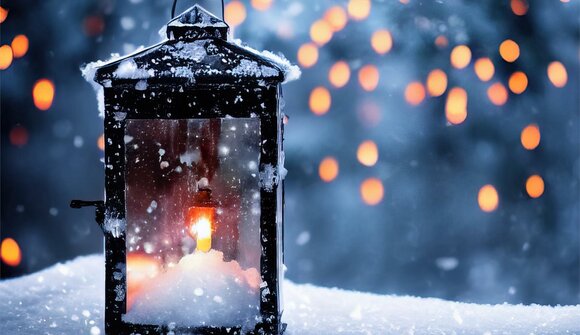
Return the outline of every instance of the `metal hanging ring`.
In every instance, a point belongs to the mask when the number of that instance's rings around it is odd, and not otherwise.
[[[175,12],[176,8],[177,0],[173,0],[173,3],[171,11],[171,18],[172,20],[175,16]],[[224,0],[221,0],[221,2],[222,8],[221,6],[222,11],[221,12],[222,15],[222,19],[225,23],[224,6]]]

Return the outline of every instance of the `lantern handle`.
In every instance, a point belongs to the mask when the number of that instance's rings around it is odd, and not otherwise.
[[[104,233],[104,229],[105,209],[104,201],[98,200],[100,201],[90,201],[76,200],[72,200],[69,207],[77,209],[84,207],[93,206],[95,207],[95,220],[101,229],[102,229]]]
[[[173,3],[171,13],[171,18],[172,20],[175,16],[175,12],[176,8],[177,0],[174,0]],[[222,19],[225,23],[224,6],[224,0],[221,0],[222,9],[221,13],[222,15]]]

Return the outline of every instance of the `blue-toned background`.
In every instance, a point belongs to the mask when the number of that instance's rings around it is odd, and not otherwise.
[[[488,303],[580,304],[580,236],[579,1],[475,1],[450,0],[327,1],[226,0],[226,18],[236,36],[256,48],[280,52],[303,68],[302,78],[285,86],[286,112],[290,117],[286,130],[286,253],[287,277],[295,281],[382,293],[407,294]],[[9,11],[1,25],[0,45],[11,45],[17,55],[21,43],[12,39],[22,33],[30,44],[24,56],[11,60],[9,47],[0,50],[1,108],[1,240],[14,239],[20,247],[22,260],[13,267],[7,257],[2,264],[2,278],[21,275],[76,256],[102,251],[102,234],[93,220],[93,210],[69,210],[69,199],[102,199],[103,189],[103,153],[97,145],[103,129],[93,89],[80,75],[79,67],[85,63],[159,42],[158,30],[170,19],[171,0],[119,0],[2,1],[2,8]],[[54,99],[43,112],[33,102],[33,87],[39,79],[48,79],[55,87]],[[329,70],[337,61],[345,61],[350,72],[348,83],[338,89],[329,82]],[[539,145],[528,151],[521,143],[523,129],[535,124],[542,135]],[[492,79],[485,81],[475,72],[477,59],[488,58],[495,65]],[[519,48],[519,57],[511,63],[499,53],[501,43],[510,38]],[[375,164],[372,153],[357,156],[358,145],[370,139],[378,149],[378,160]],[[528,82],[523,93],[515,94],[517,79],[508,85],[513,72],[523,71]],[[525,183],[532,174],[540,176],[545,190],[536,194]],[[436,68],[444,72],[449,83],[434,79],[426,88],[428,75]],[[219,0],[199,2],[219,15]],[[375,38],[385,49],[373,48],[371,37],[378,30],[389,31]],[[466,110],[451,89],[467,96]],[[182,0],[178,4],[179,12],[195,2]],[[455,124],[448,122],[446,111],[456,112]],[[332,175],[332,162],[338,163],[338,175]],[[9,257],[9,244],[4,244],[3,256]],[[461,69],[461,57],[470,64]],[[504,57],[510,60],[509,46]],[[341,18],[348,18],[343,28]]]

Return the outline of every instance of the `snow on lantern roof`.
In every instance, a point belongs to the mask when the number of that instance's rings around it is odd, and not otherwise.
[[[278,56],[270,52],[261,52],[243,45],[239,40],[227,40],[228,27],[226,23],[213,15],[199,5],[195,5],[170,21],[166,28],[167,39],[158,44],[123,57],[106,62],[96,62],[88,64],[83,70],[85,77],[107,87],[114,85],[130,84],[145,80],[149,83],[169,83],[188,83],[192,85],[219,84],[239,84],[251,81],[267,84],[275,84],[290,81],[299,78],[300,69],[282,56]]]

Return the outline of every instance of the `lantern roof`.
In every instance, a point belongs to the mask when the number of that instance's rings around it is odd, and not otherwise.
[[[260,52],[244,45],[238,40],[228,39],[228,25],[199,5],[195,5],[167,23],[165,32],[167,39],[156,45],[137,51],[132,54],[106,62],[94,62],[85,67],[84,72],[92,72],[87,79],[91,79],[105,87],[140,82],[142,86],[148,83],[205,85],[210,84],[242,84],[250,81],[268,85],[290,81],[298,78],[300,74],[298,67],[292,65],[285,58],[266,51]]]

